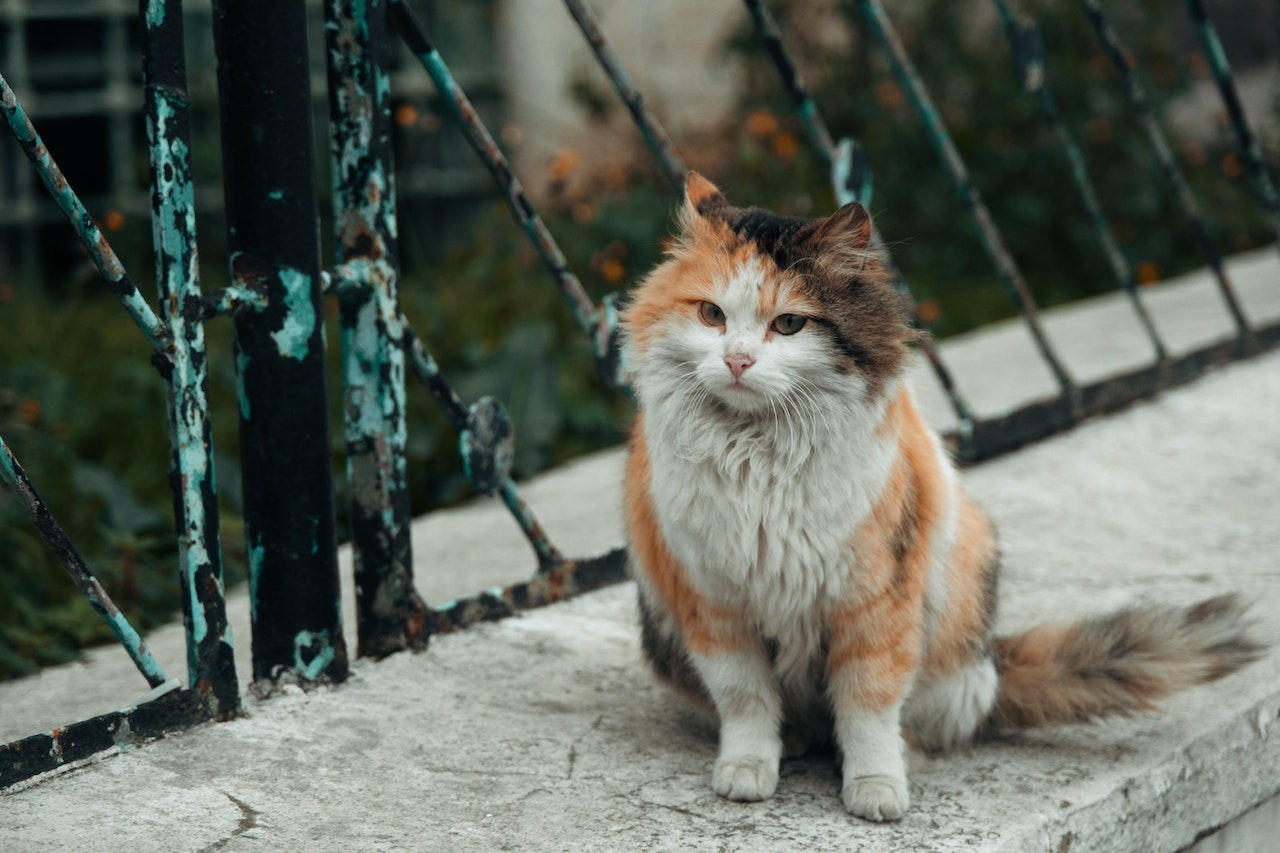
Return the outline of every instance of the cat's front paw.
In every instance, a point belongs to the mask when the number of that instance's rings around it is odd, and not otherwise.
[[[722,757],[716,760],[712,782],[713,790],[719,795],[733,801],[752,802],[764,800],[772,796],[776,790],[778,779],[778,761],[764,758],[746,756]]]
[[[882,775],[859,777],[846,784],[842,793],[842,799],[847,811],[858,817],[877,822],[899,820],[905,813],[909,804],[909,793],[905,778]]]

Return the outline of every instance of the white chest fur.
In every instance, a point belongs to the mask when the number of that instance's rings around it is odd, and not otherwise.
[[[877,501],[896,456],[896,441],[876,431],[882,412],[875,407],[843,407],[837,416],[803,430],[778,429],[772,425],[728,431],[723,423],[690,424],[690,411],[665,411],[659,406],[646,412],[646,433],[652,468],[652,495],[663,537],[695,586],[709,598],[747,611],[766,635],[784,647],[798,645],[811,648],[818,640],[824,606],[840,599],[856,566],[852,535]]]

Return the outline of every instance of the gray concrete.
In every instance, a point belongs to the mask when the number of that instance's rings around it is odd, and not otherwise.
[[[347,685],[305,693],[293,687],[269,701],[248,700],[246,719],[200,727],[0,796],[0,848],[6,851],[271,849],[786,850],[1176,851],[1280,791],[1280,653],[1216,685],[1190,691],[1165,703],[1164,712],[1096,726],[1073,726],[1010,737],[923,762],[912,776],[913,808],[898,825],[872,826],[845,816],[838,802],[838,777],[825,758],[787,761],[776,799],[752,806],[721,801],[708,790],[715,732],[656,684],[640,662],[632,586],[623,585],[551,608],[433,640],[427,653],[356,664]],[[998,521],[1006,564],[1000,622],[1005,631],[1143,600],[1186,602],[1234,588],[1255,601],[1259,637],[1280,643],[1280,353],[1219,370],[1185,389],[966,472],[968,486]],[[424,518],[415,526],[415,551],[423,594],[435,602],[529,573],[533,561],[499,508],[485,503]],[[134,702],[144,685],[118,649],[101,649],[82,662],[0,686],[0,739],[6,740]],[[619,540],[620,453],[611,450],[553,473],[528,487],[529,498],[554,536],[569,553],[594,552]],[[1034,392],[1035,364],[1018,352],[1017,329],[999,328],[947,344],[961,380],[982,411],[998,411]],[[1047,326],[1081,377],[1134,356],[1110,332],[1126,308],[1112,298],[1049,314]],[[1156,288],[1157,321],[1193,342],[1225,333],[1203,278]],[[1237,258],[1232,267],[1251,317],[1280,316],[1280,264],[1274,251]],[[181,671],[181,631],[172,625],[151,636],[163,663]],[[243,594],[231,595],[239,646],[248,646]],[[922,379],[922,397],[936,424],[947,420]]]

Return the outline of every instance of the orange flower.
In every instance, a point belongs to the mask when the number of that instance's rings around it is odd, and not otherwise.
[[[36,400],[28,398],[22,401],[19,406],[19,415],[24,422],[29,425],[35,425],[42,413],[42,405]]]
[[[553,155],[549,169],[553,180],[559,182],[566,180],[579,164],[579,156],[573,149],[561,148]]]
[[[751,135],[762,139],[770,136],[778,130],[779,125],[777,120],[771,112],[762,109],[753,112],[746,118],[746,129]]]
[[[125,224],[125,217],[120,211],[112,209],[105,214],[104,224],[107,231],[119,231]]]
[[[925,325],[930,325],[937,321],[941,314],[941,309],[940,305],[936,299],[929,298],[921,301],[917,306],[919,318]]]
[[[611,258],[604,260],[601,266],[601,273],[605,280],[611,284],[616,284],[622,281],[626,274],[626,268],[621,262]]]
[[[396,123],[402,127],[407,127],[415,123],[419,117],[419,110],[413,105],[409,103],[403,103],[395,109],[394,116]]]
[[[771,146],[774,153],[783,159],[791,159],[798,153],[798,143],[794,136],[784,131],[777,134],[771,139]]]
[[[900,86],[892,80],[883,80],[876,83],[874,87],[873,94],[876,101],[882,108],[888,110],[900,108],[904,101],[904,95]]]
[[[1160,279],[1160,269],[1156,263],[1149,261],[1144,261],[1138,264],[1135,272],[1135,276],[1138,283],[1143,286],[1151,286],[1157,283]]]

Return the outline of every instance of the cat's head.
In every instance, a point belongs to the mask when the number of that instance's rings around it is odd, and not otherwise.
[[[679,237],[665,260],[640,283],[622,318],[629,375],[645,405],[657,395],[715,402],[740,413],[775,411],[808,395],[842,394],[861,400],[875,399],[902,372],[913,335],[902,299],[892,287],[871,243],[871,222],[864,208],[854,202],[827,217],[811,220],[781,217],[760,209],[733,207],[713,184],[695,172],[687,180]]]

